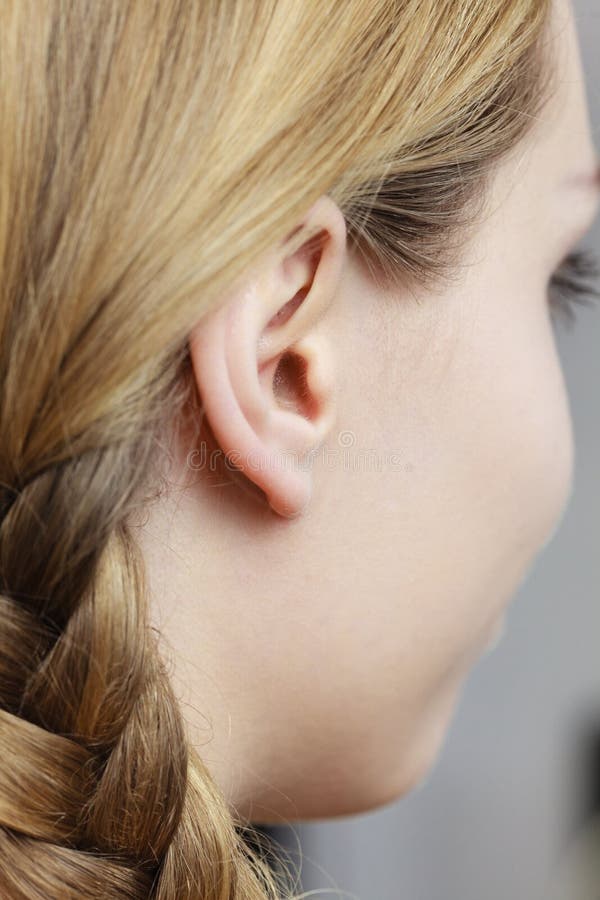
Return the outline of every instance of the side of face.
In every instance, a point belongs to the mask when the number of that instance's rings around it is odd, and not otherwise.
[[[225,793],[241,813],[257,822],[319,818],[365,811],[396,799],[423,780],[437,757],[464,680],[494,634],[508,603],[537,555],[554,533],[569,496],[573,469],[573,440],[567,400],[548,309],[547,286],[552,272],[593,221],[597,200],[560,184],[574,171],[593,169],[594,159],[574,25],[568,3],[556,4],[554,38],[561,73],[552,102],[522,144],[501,163],[491,185],[486,214],[474,232],[453,283],[437,292],[393,294],[378,290],[362,264],[339,242],[339,267],[333,266],[335,294],[309,330],[317,403],[303,411],[309,423],[314,412],[319,445],[310,470],[309,501],[296,518],[281,517],[212,478],[186,482],[189,445],[182,442],[174,480],[187,485],[175,498],[149,511],[148,525],[140,536],[148,563],[155,619],[176,659],[174,677],[193,739]],[[227,327],[226,316],[212,332],[199,326],[195,362],[199,391],[207,396],[212,374],[201,361]],[[235,444],[217,400],[230,395],[219,389],[208,417],[218,442]],[[288,489],[297,501],[307,482],[265,481],[254,480],[284,503]],[[257,405],[240,373],[236,389],[246,412]],[[312,433],[289,428],[284,437],[309,443]],[[285,421],[262,416],[244,422],[278,422],[273,445]],[[265,364],[260,385],[272,382],[275,367]],[[257,325],[250,312],[237,331]],[[336,412],[319,417],[320,402]]]

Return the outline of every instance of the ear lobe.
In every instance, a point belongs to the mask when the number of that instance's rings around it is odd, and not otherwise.
[[[270,254],[222,308],[213,311],[195,326],[189,340],[191,362],[206,419],[226,461],[261,491],[274,512],[287,518],[297,516],[307,507],[312,491],[311,455],[322,445],[335,420],[335,370],[332,345],[320,328],[321,319],[337,293],[346,247],[346,230],[342,213],[330,198],[322,197],[303,221],[319,228],[322,240],[316,252],[313,238],[286,258],[280,253]]]

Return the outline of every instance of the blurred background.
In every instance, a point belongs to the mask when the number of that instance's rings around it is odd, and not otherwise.
[[[415,793],[371,814],[264,830],[288,849],[296,865],[302,857],[302,888],[318,897],[354,896],[362,900],[550,900],[600,900],[600,826],[591,827],[600,810],[600,301],[595,308],[581,310],[571,333],[560,326],[557,337],[570,398],[577,445],[577,465],[574,495],[557,534],[540,558],[508,614],[506,635],[493,654],[481,660],[472,672],[437,765],[425,785]],[[574,0],[587,80],[593,127],[600,153],[600,0]],[[600,252],[599,225],[583,245]]]

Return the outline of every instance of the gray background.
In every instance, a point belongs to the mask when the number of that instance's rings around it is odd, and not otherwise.
[[[577,444],[576,480],[572,500],[559,531],[534,568],[509,611],[506,635],[498,649],[480,662],[471,674],[437,766],[421,790],[371,814],[316,823],[298,823],[292,829],[274,829],[276,838],[292,848],[292,858],[298,863],[298,839],[302,849],[302,888],[316,891],[315,897],[355,896],[364,900],[545,900],[576,815],[581,767],[579,738],[588,721],[600,724],[600,557],[598,539],[600,520],[600,426],[598,404],[600,376],[600,307],[580,312],[573,332],[559,331],[558,341],[571,401]],[[575,0],[596,142],[600,153],[600,0]],[[599,227],[583,244],[600,251]]]

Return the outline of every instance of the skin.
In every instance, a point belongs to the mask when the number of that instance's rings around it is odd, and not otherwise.
[[[554,9],[553,48],[559,75],[552,100],[523,143],[496,169],[484,218],[470,240],[454,283],[434,293],[383,293],[347,247],[343,215],[330,197],[321,197],[302,221],[320,227],[326,238],[319,254],[276,246],[189,335],[193,377],[205,405],[200,438],[187,426],[168,436],[172,451],[165,469],[166,488],[148,509],[138,534],[147,565],[153,622],[160,631],[191,738],[231,805],[252,822],[277,822],[355,814],[390,803],[423,782],[437,759],[465,679],[502,624],[502,616],[537,555],[554,534],[571,492],[574,440],[548,306],[547,287],[553,271],[591,225],[598,208],[598,190],[590,176],[596,168],[571,7],[561,0]],[[204,439],[235,457],[243,479],[229,477],[225,466],[213,471],[194,454]],[[273,465],[277,448],[297,454],[316,448],[313,465],[302,472]],[[275,369],[287,350],[302,364]],[[273,319],[305,287],[303,302]],[[259,487],[270,502],[260,502],[244,485]],[[367,450],[380,466],[355,459]]]

